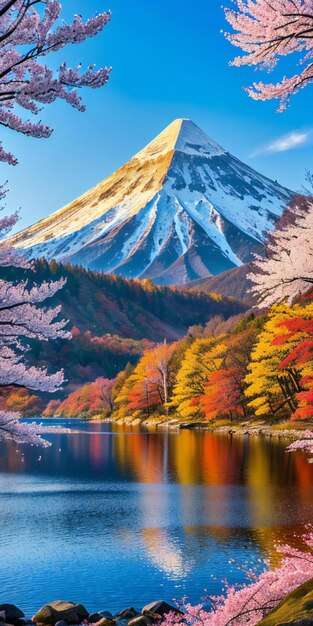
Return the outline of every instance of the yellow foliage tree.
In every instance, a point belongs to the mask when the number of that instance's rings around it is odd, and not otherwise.
[[[289,330],[281,323],[297,317],[301,308],[297,305],[290,306],[284,303],[272,306],[263,330],[259,335],[257,342],[251,354],[251,360],[245,381],[246,385],[245,394],[249,401],[249,405],[254,411],[257,416],[271,417],[280,416],[290,416],[294,408],[292,395],[297,392],[297,382],[291,372],[281,372],[279,368],[280,364],[296,344],[299,339],[294,336],[289,338]],[[274,343],[277,338],[282,342]]]
[[[212,337],[205,337],[195,339],[185,352],[183,361],[177,375],[172,398],[171,405],[183,419],[203,418],[204,415],[198,401],[204,393],[204,389],[210,373],[218,369],[222,363],[223,357],[226,351],[226,347],[223,343],[223,337],[219,337],[218,341]]]

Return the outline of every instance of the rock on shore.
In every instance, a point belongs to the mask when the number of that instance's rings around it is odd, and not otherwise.
[[[0,604],[0,626],[77,626],[81,625],[86,626],[151,626],[159,621],[167,614],[171,612],[177,613],[181,613],[178,608],[173,606],[162,600],[153,602],[143,607],[141,611],[138,611],[132,607],[127,608],[113,615],[110,611],[101,611],[90,614],[86,608],[82,605],[77,603],[58,600],[50,603],[42,607],[31,619],[25,618],[24,612],[14,605],[10,604]]]
[[[140,612],[132,607],[126,608],[115,614],[105,610],[90,614],[83,605],[71,602],[56,601],[44,606],[30,619],[25,618],[24,613],[13,604],[0,604],[0,626],[122,626],[152,626],[156,624],[167,614],[171,612],[183,616],[182,612],[177,608],[160,599],[147,605]],[[278,606],[259,622],[257,626],[313,626],[313,580],[312,578],[285,597]],[[175,623],[175,617],[172,622]]]

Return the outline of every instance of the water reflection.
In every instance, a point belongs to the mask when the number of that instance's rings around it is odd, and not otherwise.
[[[280,540],[291,539],[294,531],[300,532],[312,518],[313,510],[312,480],[313,468],[301,453],[290,455],[285,452],[286,443],[262,438],[233,437],[188,431],[178,433],[142,432],[128,429],[73,421],[69,423],[74,429],[72,434],[52,434],[53,446],[42,451],[28,447],[18,450],[12,442],[0,445],[0,521],[2,529],[0,548],[0,599],[19,603],[30,613],[41,604],[56,597],[73,598],[85,603],[89,609],[116,608],[137,602],[138,606],[160,596],[170,599],[187,593],[191,600],[199,601],[207,588],[214,593],[220,591],[219,583],[210,577],[238,580],[237,564],[259,563],[260,558],[278,559],[273,545]],[[237,563],[233,568],[228,564],[233,558]]]

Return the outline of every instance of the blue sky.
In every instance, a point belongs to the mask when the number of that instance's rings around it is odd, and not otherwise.
[[[101,35],[81,46],[73,46],[62,51],[52,59],[53,66],[66,58],[72,65],[81,62],[85,66],[94,63],[114,66],[110,81],[104,89],[82,93],[88,110],[81,114],[62,102],[51,105],[42,112],[41,119],[55,128],[49,140],[32,139],[2,130],[3,145],[18,155],[19,163],[16,169],[2,164],[2,180],[8,179],[10,190],[6,203],[10,209],[22,208],[19,227],[23,227],[61,207],[116,170],[175,118],[189,117],[226,149],[256,169],[297,191],[304,182],[305,169],[313,169],[313,138],[304,145],[298,145],[299,135],[310,133],[313,127],[312,110],[313,86],[309,87],[292,99],[290,108],[283,115],[276,112],[277,102],[262,103],[251,100],[242,89],[256,78],[252,68],[230,68],[228,63],[237,51],[225,40],[221,32],[226,26],[220,0],[196,0],[192,3],[182,0],[107,0],[66,0],[65,18],[77,13],[87,17],[102,9],[112,9],[112,20]],[[292,74],[294,67],[288,59],[277,73],[278,79],[283,73]],[[289,144],[280,138],[291,133],[296,148],[277,152]],[[272,144],[269,153],[262,149]]]

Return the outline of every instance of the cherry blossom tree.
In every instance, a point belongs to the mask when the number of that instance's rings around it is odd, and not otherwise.
[[[245,89],[254,100],[261,100],[280,99],[279,111],[283,111],[286,107],[291,96],[313,81],[313,9],[312,0],[235,0],[236,9],[225,9],[226,18],[235,32],[226,33],[227,40],[247,54],[236,57],[231,64],[237,66],[255,66],[260,69],[273,70],[282,57],[293,55],[298,62],[300,57],[299,69],[295,71],[294,76],[286,77],[276,84],[257,82]]]
[[[247,276],[254,283],[251,290],[258,298],[258,306],[262,308],[270,306],[275,303],[285,300],[291,303],[301,294],[309,290],[310,286],[313,286],[313,242],[312,238],[313,226],[313,200],[308,200],[308,211],[297,211],[295,222],[278,229],[270,236],[266,257],[256,256],[253,265],[253,272]]]
[[[39,121],[23,118],[20,110],[25,110],[36,116],[45,105],[61,99],[80,111],[85,111],[78,90],[83,87],[99,88],[109,80],[110,68],[104,67],[97,69],[92,65],[83,73],[80,65],[73,70],[64,61],[55,72],[44,62],[48,56],[69,44],[78,44],[101,32],[110,19],[110,12],[101,13],[85,21],[77,14],[69,25],[61,19],[61,4],[56,0],[0,0],[0,125],[32,137],[49,137],[53,130]],[[0,386],[14,386],[49,392],[55,392],[62,384],[64,376],[62,371],[50,375],[46,369],[29,365],[26,360],[27,344],[28,340],[36,338],[42,341],[71,337],[65,327],[68,322],[59,319],[60,307],[47,308],[42,305],[47,298],[51,298],[64,284],[63,280],[30,286],[27,280],[15,281],[0,278]],[[0,438],[10,437],[19,442],[43,443],[36,425],[20,424],[17,413],[0,411]],[[0,244],[0,269],[13,267],[30,271],[31,266],[25,257],[14,250],[5,241]],[[18,218],[16,214],[0,219],[0,238],[5,236],[15,224]],[[6,151],[0,141],[0,161],[15,165],[18,161],[11,153]],[[0,185],[0,202],[7,192]]]
[[[21,387],[48,392],[54,392],[62,385],[64,377],[63,370],[50,375],[45,368],[29,365],[26,359],[28,340],[37,339],[44,341],[60,338],[70,338],[70,333],[66,330],[67,320],[59,319],[60,307],[47,308],[42,305],[47,298],[51,298],[65,284],[63,279],[49,283],[45,282],[29,286],[27,280],[15,281],[0,278],[0,387],[7,386]],[[18,421],[18,413],[0,411],[0,438],[12,438],[19,443],[26,442],[37,444],[44,443],[34,425],[23,424]],[[2,276],[5,268],[15,267],[21,270],[31,269],[31,263],[21,254],[14,251],[5,240],[0,245],[0,267]],[[0,219],[0,233],[3,237],[14,225],[18,218],[17,214]]]
[[[58,99],[62,99],[81,112],[85,110],[77,90],[83,87],[97,88],[102,86],[108,81],[111,68],[105,67],[97,69],[90,65],[86,71],[82,73],[80,65],[72,70],[64,61],[55,73],[44,61],[51,53],[59,50],[68,44],[79,44],[101,32],[110,19],[110,12],[101,13],[85,21],[77,14],[69,25],[61,19],[61,4],[56,0],[0,0],[0,125],[30,136],[40,138],[50,136],[52,129],[41,122],[22,118],[15,106],[37,115],[41,110],[43,105],[49,104]],[[14,166],[17,162],[15,156],[5,150],[0,142],[0,159]]]
[[[276,546],[278,551],[282,556],[282,561],[276,569],[266,569],[258,576],[252,571],[247,572],[251,582],[242,586],[227,586],[227,590],[225,595],[209,598],[212,607],[211,611],[205,610],[202,604],[197,605],[183,604],[184,615],[170,613],[166,615],[161,626],[172,626],[176,624],[186,624],[193,626],[253,626],[262,620],[264,616],[277,606],[284,597],[301,585],[313,577],[313,531],[309,528],[307,534],[302,537],[303,543],[302,549],[284,545]]]

